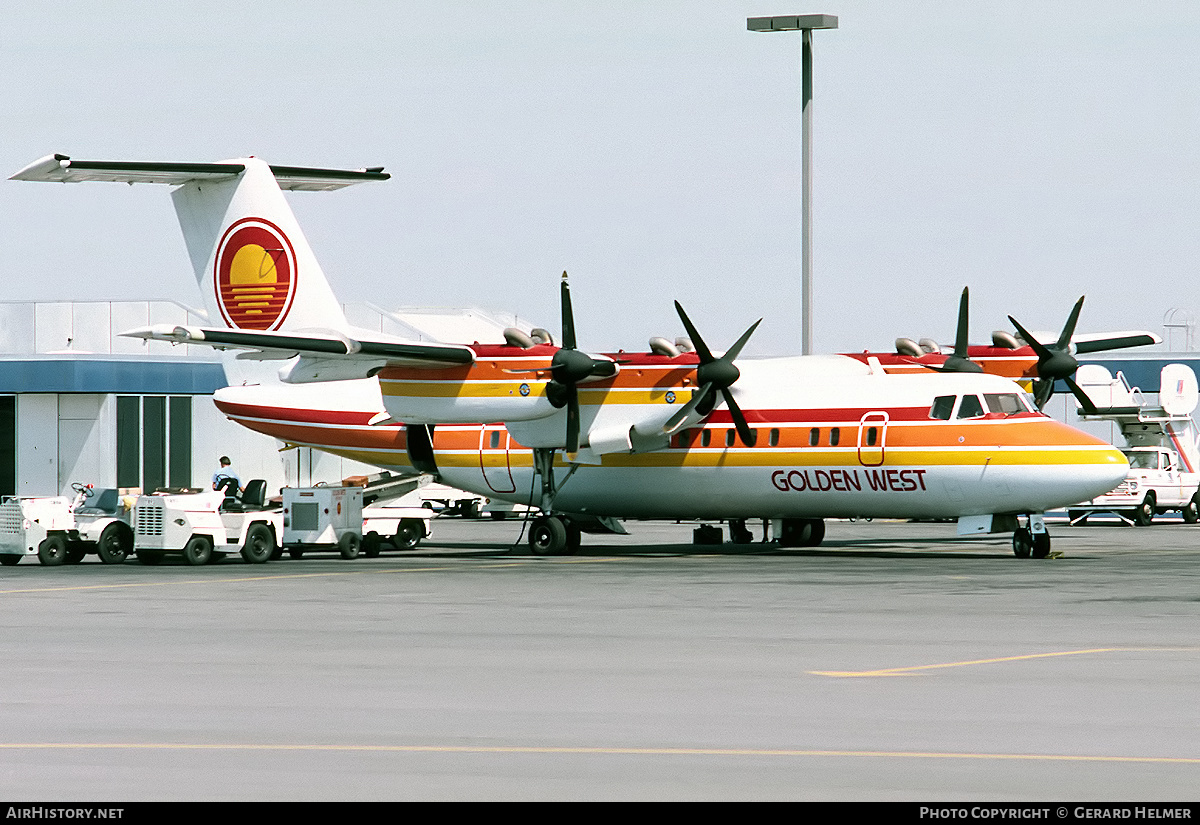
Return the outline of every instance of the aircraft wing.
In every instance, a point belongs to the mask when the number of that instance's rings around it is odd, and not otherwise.
[[[301,383],[369,377],[386,366],[432,369],[469,365],[475,361],[474,350],[462,345],[357,339],[329,331],[312,331],[281,333],[168,325],[156,325],[124,332],[122,336],[182,344],[205,345],[220,350],[246,350],[237,357],[252,360],[279,360],[299,358],[281,372],[281,379],[291,383]]]

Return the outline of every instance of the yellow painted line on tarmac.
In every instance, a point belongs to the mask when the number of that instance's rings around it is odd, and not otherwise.
[[[494,569],[528,566],[543,560],[530,559],[518,561],[471,565],[450,565],[404,568],[396,568],[280,574],[226,578],[192,579],[48,587],[0,590],[0,595],[17,594],[155,587],[196,584],[222,584],[294,579],[347,576],[357,576],[385,574],[435,572],[451,570],[465,570]],[[552,563],[594,563],[622,560],[618,557],[608,558],[556,560],[544,560]]]
[[[1183,764],[1200,766],[1200,757],[1056,754],[991,753],[861,750],[651,747],[611,747],[424,745],[298,744],[238,743],[0,743],[0,750],[112,750],[191,751],[332,752],[392,753],[491,754],[673,756],[792,757],[823,757],[1066,762]]]
[[[946,663],[863,671],[806,671],[811,675],[841,678],[891,676],[942,669],[1047,658],[1118,652],[1145,651],[1158,652],[1170,651],[1174,652],[1196,650],[1196,648],[1144,647],[1115,647],[1113,648],[1098,648],[1022,655]]]

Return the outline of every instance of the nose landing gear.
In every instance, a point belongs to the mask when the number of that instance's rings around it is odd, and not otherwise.
[[[1019,523],[1013,534],[1012,544],[1014,555],[1019,558],[1031,558],[1043,559],[1049,556],[1051,543],[1049,534],[1046,529],[1044,519],[1041,514],[1031,514],[1024,525]]]

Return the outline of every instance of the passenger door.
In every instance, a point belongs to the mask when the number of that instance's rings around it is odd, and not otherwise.
[[[860,464],[864,466],[878,466],[884,463],[887,425],[889,420],[888,412],[868,412],[861,418],[858,433],[857,453]]]

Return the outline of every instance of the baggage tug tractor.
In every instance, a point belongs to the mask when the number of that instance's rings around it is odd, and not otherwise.
[[[36,556],[42,565],[78,564],[88,553],[96,553],[104,563],[122,563],[132,548],[132,535],[129,525],[129,508],[120,491],[114,488],[96,490],[90,486],[73,482],[74,500],[61,496],[37,497],[7,497],[0,505],[0,564],[15,565],[26,555]],[[87,501],[93,497],[97,498],[93,504]]]
[[[143,564],[158,564],[165,553],[181,553],[190,565],[203,565],[236,549],[249,564],[267,562],[276,552],[282,529],[282,514],[279,509],[270,507],[265,500],[266,482],[256,478],[248,483],[241,497],[228,497],[221,491],[156,494],[139,496],[133,510],[134,552]]]

